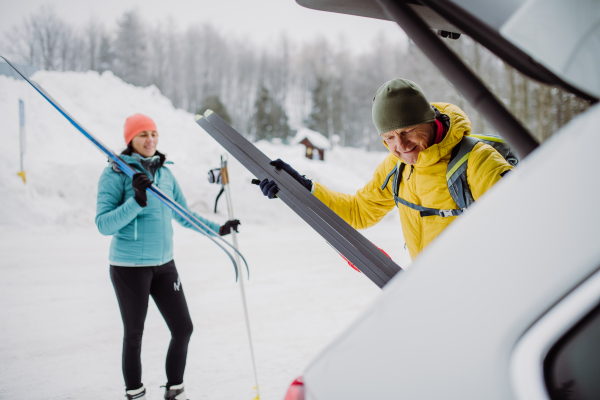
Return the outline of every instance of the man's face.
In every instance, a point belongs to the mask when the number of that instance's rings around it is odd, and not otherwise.
[[[416,164],[420,152],[428,148],[434,142],[434,131],[432,123],[425,123],[417,125],[386,132],[381,135],[392,153],[398,157],[407,164],[412,165]]]

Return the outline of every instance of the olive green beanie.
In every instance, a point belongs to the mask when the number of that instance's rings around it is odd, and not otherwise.
[[[415,83],[405,79],[396,78],[387,82],[379,88],[373,99],[372,115],[373,121],[380,135],[386,132],[393,130],[429,122],[435,121],[435,112],[429,103],[420,87]]]

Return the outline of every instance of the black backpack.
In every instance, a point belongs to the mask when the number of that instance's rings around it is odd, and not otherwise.
[[[454,147],[448,166],[446,177],[449,191],[453,199],[457,205],[458,209],[441,210],[420,206],[409,202],[399,197],[399,186],[402,173],[406,164],[399,161],[395,167],[387,176],[381,188],[383,191],[393,176],[393,194],[397,207],[399,203],[416,210],[420,212],[421,217],[432,216],[450,217],[462,214],[474,201],[473,197],[469,188],[466,175],[467,167],[467,162],[473,148],[480,141],[490,145],[496,149],[512,166],[516,166],[519,160],[516,155],[504,140],[496,136],[482,135],[469,135],[462,138],[460,143]]]

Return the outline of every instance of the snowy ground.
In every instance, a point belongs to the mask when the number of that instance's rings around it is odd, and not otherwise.
[[[93,224],[97,179],[106,164],[102,155],[23,82],[0,76],[0,272],[0,399],[115,399],[123,397],[123,381],[120,368],[122,325],[108,270],[108,249],[110,238],[100,235]],[[229,168],[236,215],[243,222],[238,240],[251,269],[251,280],[245,283],[262,399],[282,399],[289,384],[318,352],[347,327],[381,292],[369,279],[350,268],[318,235],[278,200],[267,201],[250,183],[251,175],[233,159]],[[222,252],[199,234],[175,225],[175,258],[195,326],[190,347],[185,383],[191,399],[252,399],[254,383],[238,285],[234,281],[233,267]],[[175,109],[155,88],[134,88],[109,74],[39,73],[33,77],[95,135],[117,152],[123,148],[121,132],[125,117],[135,112],[147,113],[157,121],[160,136],[159,148],[177,163],[172,168],[193,210],[222,223],[226,219],[224,202],[216,216],[211,211],[218,187],[209,185],[204,176],[209,168],[218,166],[220,147],[194,124],[191,114]],[[368,153],[355,149],[337,149],[327,154],[325,163],[303,159],[303,147],[258,143],[259,147],[271,158],[281,157],[306,175],[340,191],[351,193],[367,182],[376,166],[386,153]],[[164,361],[170,334],[155,306],[151,305],[146,324],[142,356],[144,384],[149,388],[149,399],[163,398],[159,386],[165,383]],[[397,215],[393,212],[381,223],[363,233],[404,267],[409,263]],[[18,178],[18,98],[25,100],[27,120],[27,186]]]

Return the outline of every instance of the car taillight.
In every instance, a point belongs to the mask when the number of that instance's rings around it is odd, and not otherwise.
[[[300,376],[291,384],[285,397],[284,400],[305,400],[305,394],[303,381],[303,377]]]

